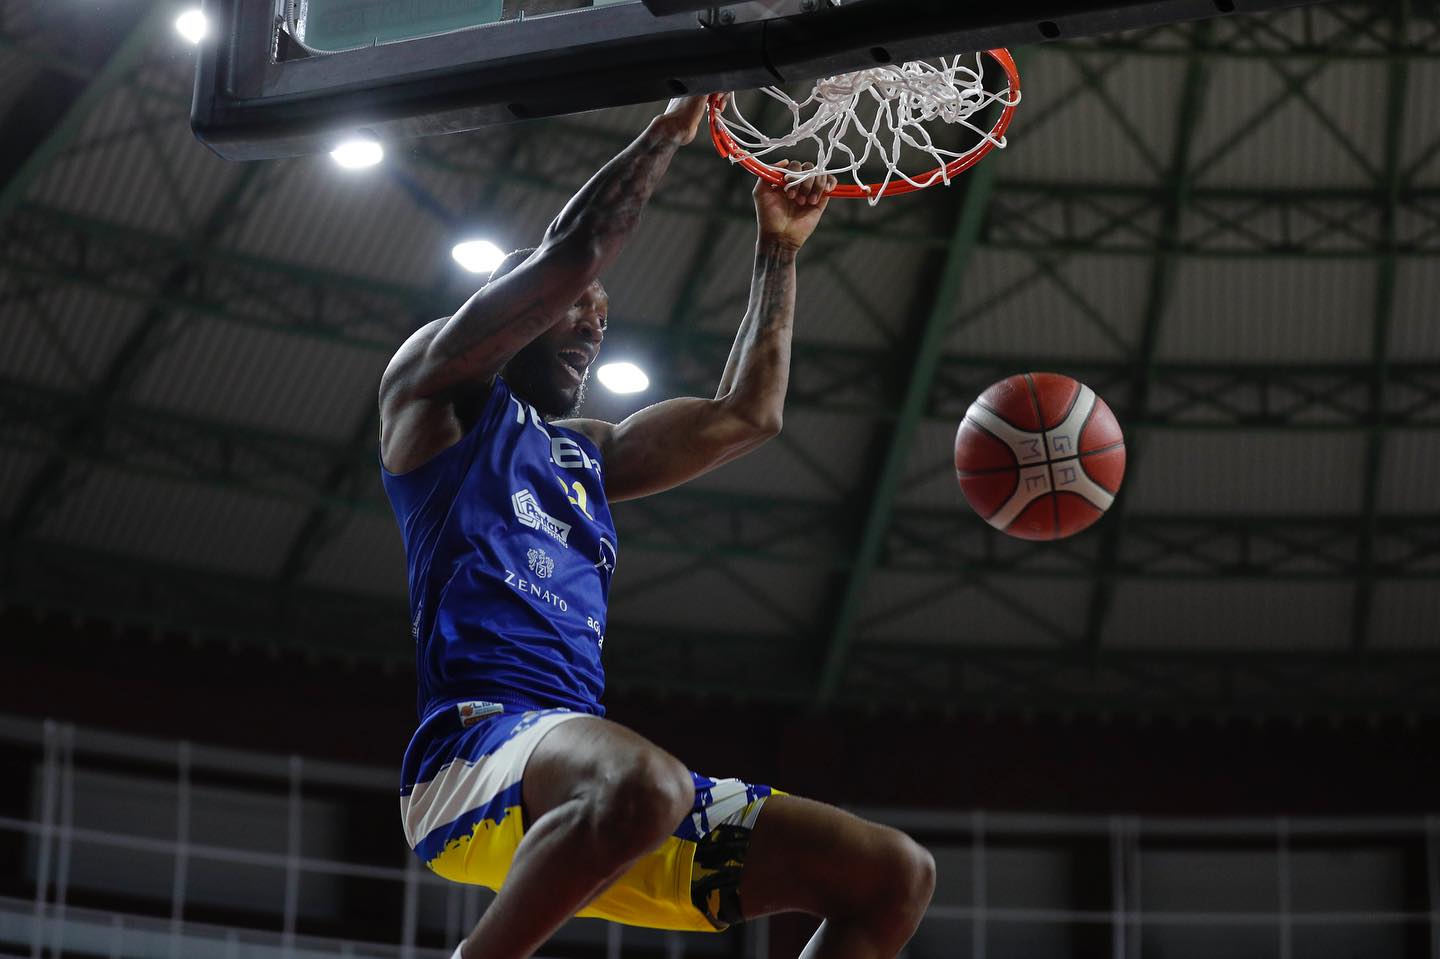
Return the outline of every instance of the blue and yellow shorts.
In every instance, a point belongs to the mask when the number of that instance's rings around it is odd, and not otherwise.
[[[522,777],[526,763],[542,737],[557,724],[586,715],[562,709],[484,715],[495,707],[487,703],[457,703],[445,728],[414,743],[406,757],[400,808],[408,844],[427,866],[443,878],[500,890],[525,829],[522,814]],[[692,772],[696,799],[691,813],[662,845],[642,858],[577,915],[660,929],[715,932],[741,920],[738,887],[749,834],[771,789],[733,779],[713,780]]]

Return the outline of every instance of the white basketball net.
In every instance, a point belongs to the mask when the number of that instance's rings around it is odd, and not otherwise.
[[[777,86],[762,88],[762,92],[788,107],[792,129],[779,137],[766,135],[743,116],[733,95],[719,119],[736,144],[756,159],[811,141],[819,148],[815,167],[800,174],[771,166],[793,183],[824,175],[850,179],[861,188],[868,186],[860,175],[861,166],[874,156],[888,167],[883,182],[869,192],[868,203],[875,205],[885,185],[898,178],[918,187],[951,182],[944,166],[988,142],[1001,149],[1007,142],[970,122],[972,117],[990,105],[1013,106],[1019,102],[1020,92],[985,90],[983,56],[976,53],[973,67],[962,65],[960,57],[883,66],[819,80],[810,96],[799,103]],[[935,145],[924,124],[937,120],[970,129],[979,139],[975,147],[958,153]],[[907,146],[932,156],[936,169],[917,180],[897,167],[903,148]],[[872,101],[876,109],[868,122],[860,111]]]

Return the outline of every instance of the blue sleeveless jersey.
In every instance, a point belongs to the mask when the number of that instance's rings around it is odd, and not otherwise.
[[[412,633],[417,645],[418,711],[422,719],[457,702],[481,700],[519,709],[562,707],[603,716],[599,700],[604,682],[601,660],[609,585],[616,561],[618,541],[603,490],[600,455],[593,443],[575,431],[548,423],[497,378],[481,416],[461,441],[415,470],[396,475],[381,467],[384,486],[401,528],[407,558]]]

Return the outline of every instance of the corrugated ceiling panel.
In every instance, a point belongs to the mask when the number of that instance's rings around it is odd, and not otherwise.
[[[143,305],[77,286],[60,286],[37,294],[33,299],[19,298],[0,311],[0,338],[6,345],[0,352],[0,375],[31,383],[73,391],[91,388],[101,377],[122,342],[133,333],[144,310]],[[0,295],[19,285],[16,276],[7,271],[0,275]]]
[[[1201,185],[1275,186],[1288,188],[1322,186],[1371,186],[1379,174],[1384,121],[1385,71],[1383,64],[1354,61],[1318,61],[1303,59],[1277,61],[1226,59],[1209,67],[1209,85],[1193,149],[1191,167]],[[1286,92],[1287,77],[1298,79],[1315,75],[1302,86],[1313,106]],[[1317,115],[1318,109],[1343,136],[1337,138]]]
[[[909,642],[994,647],[1056,647],[1071,639],[1077,640],[1084,626],[1090,586],[1081,580],[1038,576],[988,576],[982,583],[942,571],[932,573],[902,572],[881,569],[872,574],[867,586],[856,636],[864,643]]]
[[[10,446],[0,447],[0,516],[9,517],[13,514],[17,501],[34,478],[46,458],[46,454],[36,451],[23,450]]]
[[[1435,480],[1440,474],[1440,431],[1393,430],[1385,432],[1378,502],[1380,510],[1390,512],[1440,512],[1440,483]],[[1435,589],[1440,593],[1440,584]],[[1440,630],[1440,620],[1436,624]]]
[[[817,628],[814,616],[828,581],[828,569],[750,560],[729,562],[728,571],[713,567],[697,568],[692,574],[671,578],[666,575],[693,562],[693,558],[673,553],[624,548],[622,529],[621,553],[612,587],[609,621],[612,630],[625,625],[746,633],[785,633],[798,636],[810,634]]]
[[[749,280],[753,272],[755,228],[746,222],[727,221],[722,229],[706,241],[713,244],[713,253],[708,275],[701,280],[692,311],[687,313],[692,323],[701,329],[733,337],[746,310],[749,292]],[[797,297],[797,325],[810,315],[811,302],[803,294]],[[800,277],[801,289],[806,281]]]
[[[484,217],[480,228],[463,230],[467,235],[485,233],[504,250],[510,250],[535,247],[539,245],[548,226],[561,211],[571,193],[566,189],[539,189],[527,187],[505,187],[497,196],[492,213]],[[479,285],[486,277],[472,275]],[[448,235],[444,253],[449,258]]]
[[[244,167],[223,161],[197,142],[188,129],[185,100],[165,101],[129,87],[119,87],[98,104],[73,144],[52,163],[29,194],[36,201],[86,215],[171,235],[193,235],[230,184],[243,174]]]
[[[629,240],[619,258],[606,269],[600,278],[610,297],[612,314],[632,322],[663,326],[670,322],[697,258],[701,242],[707,242],[699,220],[689,216],[652,208],[646,211],[636,232]],[[728,274],[715,277],[716,283],[738,285],[749,283],[749,270],[742,275]],[[707,257],[701,270],[708,272],[713,269]]]
[[[936,420],[924,420],[917,425],[907,457],[906,465],[903,471],[897,505],[904,507],[921,507],[942,510],[969,510],[956,481],[954,467],[954,445],[956,432],[959,424]]]
[[[781,436],[771,441],[785,446],[792,456],[808,461],[808,471],[817,476],[828,475],[832,488],[852,492],[863,482],[868,482],[866,457],[871,451],[875,423],[868,419],[824,412],[820,410],[793,408],[785,412],[785,424]]]
[[[846,243],[836,256],[821,260],[821,236],[825,226],[823,220],[810,246],[800,254],[798,265],[797,315],[805,318],[797,326],[796,339],[805,342],[822,342],[885,350],[893,348],[905,328],[923,321],[929,306],[930,282],[922,276],[927,258],[924,251],[898,242],[856,239]]]
[[[1039,178],[1065,181],[1152,182],[1160,180],[1171,157],[1183,62],[1169,58],[1147,57],[1118,58],[1108,53],[1083,51],[1080,47],[1039,47],[1027,49],[1021,63],[1023,99],[1009,133],[1010,144],[1002,156],[990,158],[1004,178]],[[1096,96],[1085,77],[1101,77],[1105,98]]]
[[[266,171],[267,189],[250,207],[251,213],[221,237],[220,245],[273,259],[328,269],[355,276],[402,283],[427,284],[452,269],[450,231],[431,214],[421,209],[382,165],[364,170],[341,170],[325,155],[278,161]]]
[[[1369,625],[1369,645],[1374,649],[1440,652],[1440,591],[1433,582],[1382,581],[1376,584]]]
[[[1321,432],[1234,432],[1146,430],[1141,440],[1141,450],[1129,467],[1121,495],[1130,511],[1161,513],[1353,513],[1360,509],[1364,435]]]
[[[0,115],[6,113],[14,102],[25,93],[27,86],[40,70],[40,60],[26,57],[7,50],[0,58]]]
[[[168,563],[253,576],[271,575],[307,513],[297,504],[248,496],[236,490],[142,477],[109,469],[96,469],[82,488],[65,501],[63,507],[48,514],[39,528],[37,538]]]
[[[1075,255],[1065,258],[1052,274],[1038,270],[1035,260],[1027,255],[978,249],[966,274],[963,305],[946,349],[963,354],[1032,357],[1038,355],[1076,359],[1112,359],[1129,355],[1140,333],[1150,266],[1148,259]]]
[[[863,427],[836,439],[833,447],[828,446],[826,432],[845,422],[844,418],[791,408],[785,412],[784,440],[776,437],[756,450],[692,481],[691,488],[778,496],[784,498],[804,497],[823,502],[835,502],[860,479],[860,459],[870,437]]]
[[[309,585],[347,592],[393,596],[403,605],[408,594],[407,573],[402,539],[395,520],[385,514],[356,514],[351,517],[340,532],[317,552],[303,580]]]
[[[195,318],[131,391],[138,403],[263,429],[343,442],[360,423],[368,404],[374,403],[381,373],[388,358],[384,353]]]
[[[1432,187],[1440,185],[1440,125],[1436,119],[1440,114],[1440,61],[1433,59],[1414,59],[1410,61],[1401,145],[1401,168],[1411,174],[1413,187]]]
[[[1160,360],[1242,362],[1356,362],[1368,358],[1371,343],[1375,270],[1372,264],[1356,261],[1286,259],[1245,261],[1241,260],[1181,260],[1170,305],[1161,323],[1157,353]]]
[[[1123,581],[1116,590],[1103,641],[1104,646],[1169,650],[1233,649],[1254,652],[1332,649],[1348,647],[1352,590],[1329,583],[1294,582],[1138,581]]]
[[[1405,362],[1440,360],[1440,324],[1437,320],[1437,307],[1440,303],[1440,270],[1433,259],[1402,259],[1397,263],[1395,297],[1388,341],[1388,355],[1391,360]]]

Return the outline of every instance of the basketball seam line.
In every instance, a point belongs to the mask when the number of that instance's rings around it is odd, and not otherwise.
[[[1045,452],[1045,466],[1047,473],[1049,492],[1053,493],[1056,487],[1052,462],[1049,453],[1048,431],[1045,427],[1045,420],[1032,374],[1028,372],[1023,374],[1040,428],[1042,448]],[[1052,496],[1052,526],[1050,538],[1053,539],[1058,534],[1060,523],[1058,500]],[[1016,522],[1028,510],[1030,503],[1026,505],[1016,517]],[[1006,529],[1014,525],[1013,521]]]
[[[1057,426],[1064,422],[1073,410],[1079,398],[1083,394],[1084,386],[1079,381],[1071,379],[1075,383],[1077,388],[1074,395],[1059,419],[1055,425]],[[1094,407],[1092,403],[1091,413],[1087,413],[1086,423],[1082,425],[1080,432],[1083,434],[1084,425],[1088,424],[1090,415],[1093,415]],[[1042,418],[1042,426],[1045,424]]]
[[[1017,466],[1013,468],[1009,467],[1002,468],[989,472],[998,472],[1002,471],[1015,473],[1015,487],[996,507],[985,514],[980,514],[982,519],[987,522],[1003,508],[1006,502],[1018,492],[1019,488],[1019,467],[1017,462]],[[970,422],[972,426],[984,434],[991,437],[999,443],[1003,444],[1007,449],[1011,449],[1011,454],[1013,457],[1013,450],[1006,441],[987,429],[979,423],[969,419],[968,414],[965,422]],[[1011,424],[997,413],[996,416],[1008,425],[1015,429],[1020,429]],[[957,476],[962,472],[957,468]],[[979,513],[978,508],[975,512]]]

